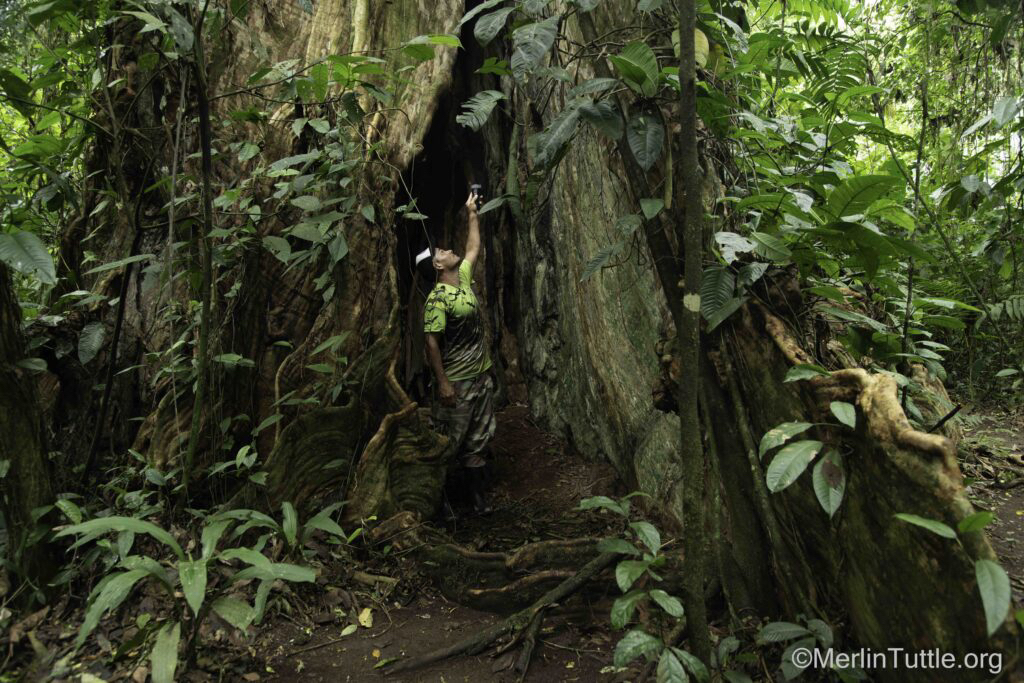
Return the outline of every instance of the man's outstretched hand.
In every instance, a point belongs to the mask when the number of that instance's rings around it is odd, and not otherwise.
[[[465,204],[466,207],[470,215],[475,215],[478,211],[477,204],[478,198],[478,194],[472,190]]]

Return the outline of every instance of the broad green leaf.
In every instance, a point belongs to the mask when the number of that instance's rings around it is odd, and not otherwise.
[[[784,380],[785,383],[803,380],[819,376],[827,376],[830,374],[826,369],[814,364],[797,364],[788,370]]]
[[[617,582],[619,587],[622,592],[627,592],[630,588],[646,571],[650,563],[642,560],[622,560],[617,564],[615,573]]]
[[[517,8],[513,7],[503,8],[480,17],[474,27],[474,36],[481,45],[486,45],[498,35],[505,25],[508,17]]]
[[[812,635],[809,630],[799,625],[787,622],[771,622],[763,627],[759,632],[756,638],[756,642],[761,645],[773,643],[784,642],[803,636]]]
[[[622,240],[602,247],[594,257],[589,260],[585,266],[580,278],[581,282],[587,280],[600,270],[609,264],[612,259],[620,253],[625,244]]]
[[[166,33],[167,27],[166,23],[152,14],[142,11],[124,11],[123,14],[129,15],[141,19],[144,23],[142,30],[138,33],[144,33],[155,30]]]
[[[628,516],[628,510],[620,503],[605,496],[595,496],[581,500],[578,506],[578,510],[586,510],[599,508],[608,509],[622,516]]]
[[[581,114],[578,108],[567,108],[558,114],[546,130],[540,134],[533,136],[534,145],[532,150],[536,164],[542,167],[552,166],[560,157],[564,147],[572,138],[576,132]]]
[[[813,426],[811,423],[801,422],[787,422],[779,425],[766,432],[760,441],[759,450],[759,457],[763,458],[766,453],[772,449],[781,445],[787,441],[792,437],[805,431]]]
[[[205,559],[179,562],[179,577],[186,600],[194,615],[198,616],[201,607],[205,597],[207,581],[207,564]]]
[[[630,523],[630,527],[645,546],[649,549],[652,555],[657,554],[661,546],[660,532],[649,522],[641,521]]]
[[[485,124],[498,101],[506,98],[504,93],[494,90],[487,90],[476,94],[462,105],[463,112],[456,117],[456,122],[475,131],[479,130]]]
[[[244,162],[254,158],[260,151],[259,145],[249,142],[245,142],[242,146],[239,152],[238,157],[239,161]],[[302,120],[304,123],[305,119]]]
[[[894,515],[896,518],[923,528],[945,538],[952,539],[956,539],[956,532],[951,528],[945,524],[936,520],[921,517],[917,515],[906,513],[898,513]]]
[[[650,170],[657,161],[660,156],[664,142],[665,134],[664,128],[660,120],[654,115],[647,113],[641,113],[633,116],[627,124],[626,133],[628,145],[637,162],[644,171]]]
[[[615,600],[611,609],[610,620],[612,627],[616,629],[622,629],[631,619],[637,604],[641,600],[647,595],[645,591],[639,590],[635,590],[621,596]]]
[[[821,441],[805,440],[789,444],[782,448],[771,462],[766,471],[766,482],[769,490],[774,493],[783,490],[793,483],[806,469],[823,445]]]
[[[581,11],[586,12],[591,11],[597,7],[601,0],[571,0]]]
[[[316,196],[306,195],[293,198],[290,203],[295,206],[305,211],[310,212],[320,211],[322,205],[320,201]]]
[[[650,592],[650,597],[667,613],[671,616],[677,618],[682,618],[684,614],[683,606],[679,600],[660,589],[655,589]]]
[[[67,527],[55,534],[55,538],[71,535],[89,535],[94,536],[114,531],[128,531],[147,534],[172,549],[179,560],[184,560],[184,553],[179,545],[169,533],[152,523],[136,518],[114,516],[94,519]]]
[[[85,325],[79,335],[78,346],[78,357],[80,362],[84,365],[88,364],[97,354],[102,344],[105,332],[105,328],[103,324],[99,322],[92,322]]]
[[[656,679],[657,683],[688,683],[689,678],[682,664],[673,652],[671,648],[666,648],[662,650],[656,672]]]
[[[719,265],[711,265],[704,269],[701,280],[700,296],[701,312],[704,317],[708,319],[733,298],[735,290],[735,276],[729,268]]]
[[[852,428],[856,428],[856,408],[848,402],[832,401],[830,404],[830,409],[833,415],[843,424]]]
[[[705,318],[707,322],[707,331],[710,332],[714,330],[723,322],[740,308],[749,298],[745,296],[731,298],[722,304],[722,306]]]
[[[80,523],[82,519],[82,513],[80,507],[70,500],[65,498],[66,499],[60,499],[55,502],[55,506],[74,524]]]
[[[1016,115],[1019,110],[1019,101],[1016,97],[1010,96],[1000,96],[994,101],[992,112],[992,117],[995,122],[997,127],[1001,127]]]
[[[76,642],[76,647],[80,647],[95,628],[104,614],[108,611],[116,609],[127,597],[136,583],[149,573],[144,569],[134,569],[114,575],[110,575],[104,579],[94,592],[86,609],[83,622],[80,627]]]
[[[215,551],[217,544],[224,533],[230,526],[234,524],[234,520],[230,519],[216,519],[207,523],[202,530],[201,539],[202,557],[205,559],[210,559]]]
[[[582,118],[596,128],[600,132],[613,140],[617,140],[622,137],[624,130],[624,124],[618,108],[613,102],[603,101],[587,102],[581,105],[578,110]]]
[[[626,46],[620,54],[609,58],[623,80],[632,88],[645,97],[652,97],[656,94],[659,75],[659,68],[656,56],[651,48],[645,43],[641,41],[635,41]]]
[[[791,258],[792,253],[782,240],[770,234],[755,231],[751,233],[750,238],[755,244],[754,253],[769,260],[779,262],[786,262]]]
[[[982,559],[975,562],[975,572],[985,614],[988,634],[990,637],[1003,625],[1010,607],[1011,599],[1011,593],[1010,580],[1004,569],[997,563],[990,560]]]
[[[736,260],[738,254],[747,253],[755,249],[755,243],[748,239],[734,232],[722,231],[715,233],[715,239],[723,258],[728,265]]]
[[[962,533],[975,531],[979,531],[987,526],[992,521],[994,517],[993,513],[984,510],[972,514],[962,519],[957,526],[958,531]]]
[[[552,48],[556,36],[559,17],[554,16],[544,20],[522,26],[513,31],[512,36],[513,51],[510,64],[515,79],[521,81],[538,66]]]
[[[679,659],[690,674],[697,679],[698,683],[710,683],[710,674],[706,667],[697,657],[686,651],[672,646],[671,650]]]
[[[634,629],[627,633],[618,643],[614,652],[613,660],[616,667],[624,667],[641,655],[652,659],[664,647],[661,640],[639,629]]]
[[[840,454],[834,449],[830,449],[816,464],[812,472],[812,483],[817,498],[823,509],[833,518],[841,503],[845,492],[846,478]]]
[[[503,3],[505,0],[485,0],[485,1],[473,8],[464,15],[456,27],[456,33],[464,25],[483,12],[493,8]]]
[[[41,240],[35,234],[25,231],[18,231],[13,233],[0,233],[0,260],[15,270],[38,278],[43,284],[52,285],[56,284],[56,274],[52,258]]]
[[[830,193],[825,207],[826,211],[836,218],[864,213],[872,203],[900,184],[905,182],[902,178],[886,175],[857,175],[845,180]]]
[[[664,208],[664,201],[657,198],[645,198],[640,200],[641,209],[646,219],[651,220]]]
[[[180,637],[180,623],[174,622],[173,626],[169,624],[165,624],[158,633],[151,655],[152,683],[173,683],[178,660],[177,654]]]
[[[619,85],[620,81],[616,78],[600,77],[586,80],[573,88],[567,93],[566,98],[570,101],[579,96],[609,90]]]
[[[252,622],[255,617],[254,609],[246,603],[238,599],[226,596],[222,596],[214,601],[211,605],[211,609],[222,618],[237,629],[244,632]]]

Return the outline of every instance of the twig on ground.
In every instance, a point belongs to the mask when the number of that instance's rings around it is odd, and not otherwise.
[[[533,605],[518,612],[499,623],[475,635],[444,648],[439,649],[427,654],[400,662],[387,670],[386,675],[423,667],[462,654],[475,654],[481,652],[506,633],[518,631],[529,626],[540,612],[567,597],[578,590],[610,564],[618,557],[615,553],[602,553],[583,566],[577,573],[560,584],[536,601]]]

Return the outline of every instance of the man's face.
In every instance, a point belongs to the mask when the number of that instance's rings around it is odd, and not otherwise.
[[[439,270],[447,270],[454,269],[459,264],[459,258],[452,250],[442,249],[438,248],[435,252],[434,259],[433,258],[434,267]]]

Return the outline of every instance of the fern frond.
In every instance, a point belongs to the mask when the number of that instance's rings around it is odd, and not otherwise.
[[[477,131],[485,124],[498,101],[506,98],[505,94],[499,91],[491,90],[486,90],[475,95],[462,105],[464,111],[455,118],[458,123]]]

